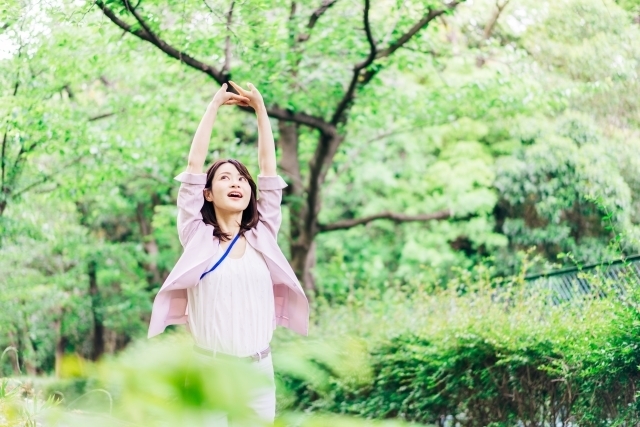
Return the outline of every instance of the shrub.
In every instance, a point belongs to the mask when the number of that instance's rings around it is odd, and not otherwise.
[[[374,419],[396,418],[424,423],[458,422],[470,426],[503,425],[574,425],[587,426],[610,425],[637,425],[640,421],[640,404],[635,395],[640,381],[640,316],[637,303],[640,299],[636,280],[615,279],[617,292],[612,292],[611,282],[589,277],[594,292],[561,304],[554,304],[551,292],[535,291],[519,277],[512,278],[510,282],[499,284],[488,275],[476,270],[458,282],[452,282],[447,290],[431,295],[391,290],[382,298],[360,302],[369,310],[350,311],[342,307],[325,307],[314,335],[343,336],[350,334],[368,339],[368,356],[364,359],[372,379],[365,383],[344,382],[322,363],[317,364],[318,369],[324,369],[332,385],[329,393],[295,377],[282,378],[295,395],[291,401],[293,408],[351,414]]]

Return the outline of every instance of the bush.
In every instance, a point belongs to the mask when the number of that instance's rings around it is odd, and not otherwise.
[[[89,425],[97,427],[112,427],[130,425],[153,427],[206,425],[205,420],[215,411],[224,411],[238,425],[257,427],[265,424],[254,416],[247,406],[249,392],[265,380],[246,363],[223,360],[201,363],[191,350],[191,339],[183,334],[168,334],[151,342],[143,341],[135,343],[116,357],[110,357],[93,364],[71,355],[63,360],[61,371],[65,378],[22,377],[13,379],[0,378],[0,427],[46,426],[83,427]],[[305,414],[288,411],[280,411],[275,427],[319,427],[329,425],[336,427],[362,427],[366,426],[399,427],[409,425],[398,421],[373,423],[346,416]],[[311,380],[314,370],[307,363],[301,352],[290,356],[289,372],[296,372]],[[315,383],[320,389],[323,381],[320,377]],[[329,363],[336,363],[329,358]]]
[[[484,426],[583,425],[640,425],[640,406],[636,392],[640,379],[640,325],[638,276],[618,273],[612,281],[589,277],[593,292],[559,304],[553,293],[524,282],[522,274],[508,280],[495,278],[491,269],[480,266],[471,271],[459,271],[446,289],[438,291],[431,285],[409,289],[390,289],[380,295],[348,300],[348,304],[334,307],[318,301],[310,340],[279,329],[273,343],[275,368],[279,378],[279,426],[322,426],[399,425],[403,421],[443,425]],[[70,377],[60,382],[33,380],[33,385],[4,382],[0,396],[0,414],[14,426],[26,420],[44,419],[45,412],[54,412],[65,425],[118,425],[124,421],[145,425],[186,425],[215,407],[246,418],[241,396],[247,389],[247,378],[231,366],[215,366],[205,372],[192,363],[187,340],[179,334],[169,334],[159,340],[137,343],[116,357],[93,365],[68,357],[61,370]],[[394,419],[393,425],[357,419]],[[186,387],[185,377],[198,379]]]
[[[640,404],[635,391],[640,384],[640,316],[637,303],[640,299],[636,280],[616,280],[616,285],[625,288],[612,293],[611,283],[590,277],[595,292],[554,306],[550,292],[532,292],[532,287],[516,277],[497,291],[499,284],[477,269],[435,296],[417,292],[388,291],[384,298],[360,303],[368,310],[350,311],[342,307],[325,308],[314,334],[324,336],[343,336],[350,334],[368,339],[368,356],[364,359],[372,375],[369,382],[345,382],[323,363],[317,363],[318,369],[324,369],[332,385],[329,393],[291,375],[282,379],[293,392],[292,406],[300,410],[315,410],[357,415],[374,419],[397,418],[425,423],[457,422],[471,426],[502,425],[574,425],[587,426],[610,425],[637,425],[640,421]]]

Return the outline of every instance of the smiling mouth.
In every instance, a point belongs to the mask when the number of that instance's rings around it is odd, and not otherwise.
[[[232,198],[233,199],[241,199],[243,197],[241,193],[237,192],[230,192],[229,194],[228,192],[228,197]]]

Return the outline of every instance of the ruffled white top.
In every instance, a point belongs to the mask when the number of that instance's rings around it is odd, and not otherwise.
[[[249,356],[268,347],[273,334],[274,322],[274,301],[273,288],[270,273],[262,254],[256,250],[247,242],[245,252],[241,258],[235,259],[228,255],[216,269],[201,279],[197,286],[188,289],[188,301],[189,327],[197,345],[203,348],[213,351],[241,357]],[[209,270],[225,251],[220,246],[218,251],[205,271]]]

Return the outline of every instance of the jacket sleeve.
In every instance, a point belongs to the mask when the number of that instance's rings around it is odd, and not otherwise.
[[[288,186],[280,176],[258,176],[258,186],[259,198],[257,204],[258,211],[260,216],[260,220],[266,227],[273,237],[277,239],[277,235],[282,221],[281,203],[282,199],[282,189]]]
[[[178,233],[180,241],[185,248],[189,240],[193,235],[198,226],[204,225],[201,211],[204,201],[203,189],[205,188],[206,180],[206,174],[196,174],[187,172],[183,172],[174,178],[181,183],[178,194],[177,203],[178,210],[177,223]]]

